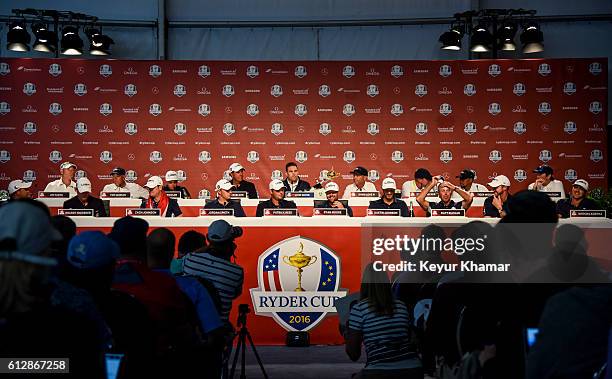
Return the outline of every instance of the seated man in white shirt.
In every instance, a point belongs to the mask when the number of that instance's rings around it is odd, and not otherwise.
[[[562,199],[566,198],[563,183],[553,177],[553,169],[549,166],[545,165],[541,165],[536,168],[533,172],[537,174],[535,182],[531,183],[528,187],[529,190],[533,190],[541,192],[559,192],[561,196],[557,199]]]
[[[474,182],[476,174],[474,170],[469,169],[465,169],[457,176],[455,177],[459,179],[459,187],[465,191],[469,193],[480,192],[490,192],[486,186]],[[461,202],[462,198],[457,191],[454,191],[452,197],[453,200]]]
[[[77,169],[76,165],[70,162],[65,162],[60,165],[60,171],[61,175],[60,179],[48,183],[43,192],[68,192],[70,198],[76,196],[76,184],[73,180]]]
[[[432,180],[432,175],[426,168],[420,168],[415,171],[414,180],[410,180],[403,183],[402,188],[402,198],[411,197],[411,193],[418,193],[429,184]],[[434,187],[434,192],[436,189]]]
[[[135,183],[130,183],[125,181],[126,170],[120,167],[115,167],[110,174],[112,177],[113,183],[105,185],[102,190],[102,192],[129,192],[131,198],[139,198],[144,199],[149,197],[149,191],[145,189],[139,185]]]
[[[347,186],[341,199],[348,199],[351,197],[351,193],[356,192],[378,192],[374,184],[367,181],[368,174],[368,170],[363,167],[359,166],[352,171],[353,177],[353,183]]]

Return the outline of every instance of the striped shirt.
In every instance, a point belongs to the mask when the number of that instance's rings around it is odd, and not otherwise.
[[[219,316],[224,321],[228,321],[232,305],[232,301],[241,294],[244,276],[243,268],[227,260],[212,255],[208,253],[190,253],[185,256],[183,260],[183,272],[188,275],[200,276],[210,281],[218,291],[222,310]]]
[[[407,308],[400,300],[394,300],[394,313],[390,315],[379,315],[366,299],[358,303],[351,309],[349,319],[349,328],[362,333],[367,357],[366,368],[408,368],[421,366],[415,347],[410,340],[410,331],[411,319]]]

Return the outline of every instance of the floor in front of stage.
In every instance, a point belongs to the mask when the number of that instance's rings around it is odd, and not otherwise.
[[[256,346],[269,379],[280,379],[284,378],[299,379],[311,378],[322,379],[350,379],[353,373],[358,372],[365,364],[365,351],[357,363],[351,361],[346,354],[344,345],[334,346],[317,345],[303,348],[279,346]],[[246,377],[250,379],[264,377],[252,351],[249,345],[247,350],[246,367]],[[240,360],[236,368],[235,378],[240,377]]]

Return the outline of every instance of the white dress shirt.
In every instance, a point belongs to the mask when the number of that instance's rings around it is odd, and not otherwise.
[[[353,183],[347,186],[342,197],[342,199],[350,199],[352,191],[353,192],[377,192],[377,190],[374,184],[366,181],[363,187],[359,188]]]
[[[468,193],[481,192],[492,192],[486,186],[476,183],[472,183],[472,184],[469,191],[467,191]],[[457,191],[453,191],[451,198],[452,199],[456,201],[462,201],[463,199],[459,194]]]
[[[67,187],[62,181],[60,177],[60,179],[48,183],[43,192],[69,192],[69,199],[77,195],[76,190],[76,184],[73,180]]]
[[[534,189],[541,192],[561,192],[561,197],[560,195],[559,199],[562,199],[566,197],[565,195],[565,191],[563,185],[563,183],[559,180],[555,179],[549,182],[549,184],[538,189],[535,189],[535,182],[530,184],[528,187],[529,190],[534,190]]]
[[[124,187],[120,187],[112,183],[105,185],[101,192],[129,192],[131,198],[149,198],[149,191],[139,185],[135,183],[126,182]]]

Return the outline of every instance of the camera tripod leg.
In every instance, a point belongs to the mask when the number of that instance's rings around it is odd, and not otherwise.
[[[254,353],[258,363],[260,367],[262,372],[265,379],[268,379],[268,377],[263,365],[263,364],[257,351],[254,343],[253,342],[251,335],[250,335],[247,330],[246,336],[247,334],[248,340]]]
[[[232,379],[234,378],[235,371],[240,351],[241,347],[245,350],[243,345],[245,342],[242,337],[240,335],[237,345],[230,373],[229,378]]]

